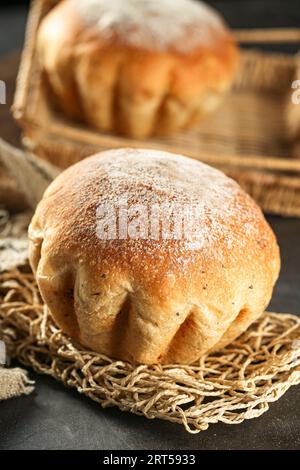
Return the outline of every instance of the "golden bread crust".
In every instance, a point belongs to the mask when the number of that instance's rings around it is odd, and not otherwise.
[[[274,284],[278,276],[280,261],[278,247],[274,235],[254,201],[232,180],[213,168],[182,156],[147,150],[120,149],[104,152],[84,160],[65,171],[50,185],[37,209],[29,230],[30,246],[30,259],[42,296],[54,318],[61,328],[86,347],[113,357],[140,363],[191,363],[210,350],[226,344],[243,332],[265,309],[270,300]],[[104,204],[117,205],[125,196],[129,209],[139,204],[149,207],[157,204],[165,210],[165,204],[174,203],[187,209],[198,203],[200,217],[193,220],[192,236],[179,238],[166,238],[161,230],[157,239],[137,237],[102,239],[97,231],[98,207]]]
[[[92,22],[87,22],[82,12],[85,8],[75,9],[73,0],[63,0],[43,19],[38,36],[38,55],[47,79],[62,108],[69,116],[82,119],[89,124],[102,131],[121,133],[136,138],[143,138],[158,134],[165,135],[190,126],[215,108],[231,84],[238,65],[238,50],[233,38],[220,19],[216,15],[216,23],[211,26],[206,38],[199,37],[198,41],[192,43],[191,49],[184,50],[178,49],[179,44],[189,44],[189,38],[193,36],[195,25],[187,23],[180,41],[157,47],[126,41],[128,34],[121,35],[114,32],[108,34]],[[199,29],[203,28],[208,22],[205,16],[199,23]],[[210,12],[210,17],[214,18],[215,13]],[[180,0],[189,4],[191,0]],[[170,28],[167,22],[165,29]]]

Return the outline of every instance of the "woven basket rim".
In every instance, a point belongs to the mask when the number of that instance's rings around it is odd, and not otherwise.
[[[33,106],[28,104],[35,100],[31,100],[35,84],[32,85],[32,78],[37,73],[38,67],[35,55],[35,44],[39,24],[46,11],[58,1],[56,0],[32,0],[27,27],[24,48],[17,80],[17,84],[14,102],[12,108],[14,118],[25,128],[31,129],[42,134],[45,133],[50,136],[61,138],[68,138],[82,144],[101,145],[108,148],[112,148],[128,146],[141,147],[141,141],[129,139],[119,136],[100,133],[85,126],[75,125],[69,121],[64,122],[61,116],[56,120],[54,115],[52,120],[46,123],[40,122]],[[288,157],[281,157],[261,155],[249,155],[242,161],[239,154],[227,157],[218,155],[218,163],[233,166],[249,167],[264,170],[272,169],[300,173],[300,162]],[[267,53],[254,50],[241,53],[245,57],[262,58],[267,61],[292,68],[296,67],[297,57],[279,53]],[[268,30],[269,40],[274,36],[275,39],[279,37],[294,36],[298,37],[294,29]],[[256,30],[246,29],[237,31],[237,37],[246,36],[250,40],[256,41],[265,30]],[[147,141],[147,147],[170,151],[170,146],[161,142]],[[196,152],[192,152],[185,148],[178,148],[178,153],[184,153],[193,158],[197,158]],[[201,155],[201,159],[212,164],[217,158],[213,155]],[[284,30],[287,35],[280,36]],[[298,31],[300,38],[300,27]]]
[[[231,153],[205,152],[199,152],[197,146],[184,147],[185,143],[181,141],[181,148],[177,140],[172,146],[168,141],[150,140],[143,142],[109,134],[103,134],[92,129],[66,121],[61,115],[49,114],[50,118],[45,123],[41,122],[35,108],[35,102],[38,97],[38,79],[34,79],[38,68],[35,51],[36,36],[40,20],[46,12],[60,0],[32,0],[28,21],[25,44],[18,76],[15,97],[12,109],[14,117],[21,125],[26,133],[26,146],[29,150],[34,152],[43,141],[49,148],[39,156],[46,159],[51,145],[55,145],[51,152],[54,161],[60,166],[60,161],[55,154],[59,145],[59,153],[67,162],[69,148],[73,147],[79,155],[83,153],[84,149],[101,149],[125,147],[136,147],[151,148],[185,154],[213,165],[234,175],[237,180],[245,182],[245,171],[254,177],[251,182],[248,177],[245,188],[251,195],[256,194],[258,203],[267,211],[284,215],[300,216],[299,196],[300,174],[300,159],[293,158],[289,153],[289,148],[281,154],[276,155],[272,153],[264,154],[263,150],[251,153],[241,153],[235,150]],[[286,82],[292,80],[299,66],[299,54],[291,55],[280,53],[267,53],[260,50],[252,49],[242,51],[242,59],[253,73],[255,83],[256,77],[260,67],[273,67],[274,74],[283,77],[283,81],[279,81],[276,89],[281,86],[286,87]],[[260,43],[287,43],[300,42],[300,28],[277,28],[273,29],[255,29],[235,30],[235,36],[240,41],[254,44]],[[261,188],[258,187],[256,171],[266,177],[260,179]],[[266,194],[271,184],[274,190],[271,196]],[[277,184],[276,201],[272,202],[275,195],[275,188]],[[284,93],[288,93],[288,88],[284,88]]]

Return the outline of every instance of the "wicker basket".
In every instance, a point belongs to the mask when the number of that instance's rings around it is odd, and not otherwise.
[[[300,107],[291,104],[292,81],[297,77],[298,68],[300,77],[300,61],[298,55],[269,54],[254,50],[243,51],[240,71],[236,79],[232,92],[225,99],[223,106],[195,129],[178,134],[172,137],[139,141],[97,132],[83,124],[76,124],[67,120],[51,107],[44,81],[37,59],[35,46],[37,30],[41,19],[57,1],[51,0],[34,0],[32,4],[29,17],[25,45],[18,78],[13,113],[23,128],[25,146],[37,155],[62,168],[95,152],[104,149],[128,146],[132,147],[157,148],[190,156],[218,167],[237,180],[258,202],[266,212],[290,216],[300,216],[300,159],[296,159],[300,151]],[[236,32],[237,39],[241,42],[253,43],[300,42],[300,30],[246,30]]]

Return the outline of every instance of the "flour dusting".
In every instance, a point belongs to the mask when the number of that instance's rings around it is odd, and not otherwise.
[[[158,50],[167,50],[171,48],[185,54],[200,45],[212,45],[221,34],[225,32],[225,26],[220,16],[215,10],[203,3],[193,0],[70,0],[74,3],[74,7],[88,25],[98,27],[100,32],[108,37],[116,35],[125,43],[133,47]]]
[[[192,220],[192,231],[189,236],[176,241],[166,239],[160,234],[159,239],[136,239],[96,241],[94,243],[120,250],[124,253],[128,250],[137,256],[142,256],[142,253],[160,257],[157,253],[163,248],[164,256],[168,253],[184,270],[184,264],[190,261],[193,252],[199,250],[221,260],[229,251],[233,260],[236,248],[246,247],[249,240],[259,238],[261,215],[251,199],[243,193],[237,183],[218,171],[202,163],[182,156],[152,150],[120,149],[101,153],[84,161],[84,172],[78,171],[83,162],[68,170],[72,177],[72,207],[76,208],[76,221],[79,233],[78,239],[85,240],[89,243],[95,238],[97,222],[97,208],[103,203],[111,205],[117,204],[125,199],[129,206],[140,204],[148,206],[158,205],[163,212],[156,215],[161,219],[166,215],[165,206],[174,202],[182,207],[197,207],[197,217]],[[60,191],[63,201],[70,196],[62,187]],[[74,227],[72,227],[73,238],[75,236]],[[65,225],[64,234],[68,231]]]

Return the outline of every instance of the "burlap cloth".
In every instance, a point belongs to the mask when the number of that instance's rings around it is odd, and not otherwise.
[[[14,368],[10,369],[4,368],[0,368],[0,401],[19,396],[24,394],[27,395],[31,393],[34,389],[33,384],[35,383],[29,379],[27,373],[27,372],[20,368]]]

